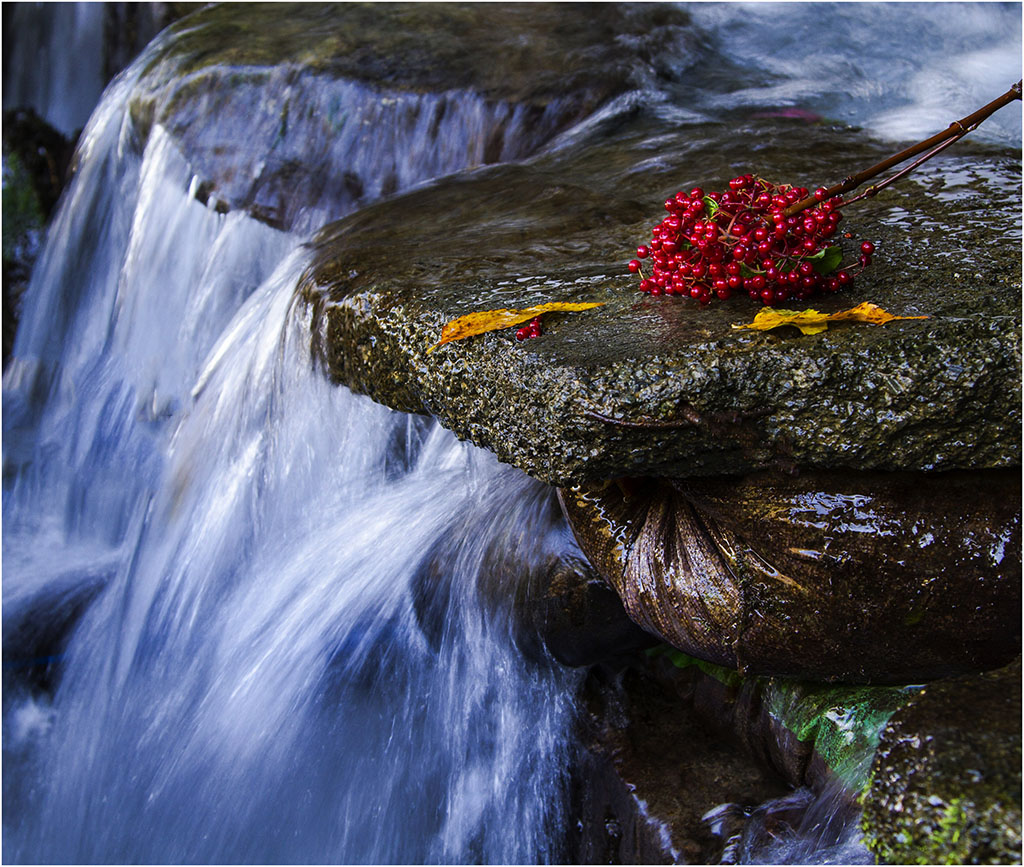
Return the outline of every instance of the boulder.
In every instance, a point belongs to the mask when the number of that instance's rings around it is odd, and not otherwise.
[[[849,683],[912,683],[1005,665],[1019,653],[1021,600],[1020,475],[1008,469],[943,474],[822,472],[798,475],[760,474],[736,479],[636,480],[581,486],[560,493],[564,510],[585,555],[618,593],[634,621],[683,651],[745,673]]]
[[[477,4],[229,4],[213,4],[180,20],[147,53],[141,77],[131,95],[131,111],[138,139],[144,142],[155,124],[166,130],[195,171],[195,196],[218,211],[242,209],[274,227],[307,231],[378,198],[452,171],[527,157],[559,133],[634,86],[644,76],[658,76],[653,57],[665,42],[686,44],[688,16],[680,10],[645,6],[531,4],[527,6]]]
[[[941,164],[926,183],[910,179],[849,210],[847,245],[869,237],[878,245],[875,261],[851,288],[812,305],[829,313],[870,300],[894,314],[930,317],[880,326],[841,325],[807,337],[790,328],[761,333],[731,327],[751,321],[759,306],[742,297],[702,307],[689,298],[644,296],[625,267],[637,244],[649,238],[665,197],[698,181],[721,188],[741,164],[771,177],[796,180],[829,176],[840,144],[844,168],[878,159],[884,152],[849,130],[813,127],[766,132],[755,158],[739,123],[734,145],[697,123],[679,131],[640,111],[593,132],[592,138],[521,163],[465,173],[372,206],[325,228],[317,238],[315,258],[300,289],[314,316],[314,352],[332,379],[398,409],[435,415],[445,426],[543,481],[559,485],[629,476],[689,477],[739,474],[766,469],[937,470],[1020,466],[1020,276],[1017,167],[1003,156],[980,152],[962,164],[974,167],[970,189],[943,198],[930,192],[952,182]],[[595,310],[544,316],[543,336],[518,343],[511,328],[446,344],[427,354],[446,322],[471,312],[558,302],[601,302]]]
[[[872,767],[870,784],[864,796],[863,828],[867,845],[882,863],[961,864],[1021,863],[1021,669],[1019,656],[1015,663],[999,671],[931,683],[892,716],[882,732]]]

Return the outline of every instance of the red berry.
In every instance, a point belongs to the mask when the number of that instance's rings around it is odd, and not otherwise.
[[[871,241],[866,241],[861,244],[861,252],[869,256],[875,252],[875,246]]]
[[[642,245],[637,247],[637,257],[640,259],[646,258],[649,254],[649,249],[646,245]]]
[[[637,273],[640,271],[641,265],[640,261],[637,259],[632,259],[628,264],[628,270],[633,273]]]

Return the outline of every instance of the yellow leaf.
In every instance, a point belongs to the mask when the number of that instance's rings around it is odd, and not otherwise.
[[[766,308],[757,313],[752,324],[733,324],[734,329],[768,330],[785,325],[791,325],[797,328],[805,335],[819,333],[827,329],[829,322],[850,321],[881,325],[893,320],[908,319],[927,319],[927,316],[897,316],[890,314],[882,308],[869,302],[865,302],[851,309],[832,314],[824,314],[812,309],[800,311]]]
[[[571,312],[589,309],[599,306],[606,302],[553,302],[532,307],[519,309],[510,309],[506,308],[470,313],[449,322],[443,327],[440,341],[428,348],[427,353],[446,343],[509,327],[526,322],[546,312]]]

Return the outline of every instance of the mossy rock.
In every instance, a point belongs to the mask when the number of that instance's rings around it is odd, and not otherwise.
[[[624,476],[732,475],[768,468],[836,468],[921,471],[1020,466],[1020,353],[1019,158],[983,150],[938,164],[849,212],[850,244],[871,236],[880,252],[853,289],[813,304],[827,313],[871,301],[896,314],[929,317],[877,327],[847,325],[806,337],[791,328],[761,334],[731,327],[751,320],[758,309],[744,297],[702,308],[690,299],[643,296],[624,266],[657,219],[664,198],[700,179],[711,189],[731,176],[754,132],[738,123],[735,144],[723,143],[721,132],[694,125],[682,132],[641,113],[594,132],[592,141],[519,164],[468,172],[374,206],[324,229],[302,291],[314,312],[315,353],[333,379],[395,408],[435,415],[446,427],[542,480],[559,485]],[[757,168],[768,177],[824,177],[839,150],[846,165],[870,164],[886,152],[847,129],[758,130],[765,136]],[[509,328],[445,345],[428,354],[445,323],[469,312],[556,302],[602,302],[592,311],[544,316],[542,337],[519,343]]]
[[[1019,656],[1015,663],[999,671],[930,684],[893,715],[883,731],[872,768],[870,785],[864,796],[863,828],[867,845],[881,863],[938,864],[996,864],[1021,862],[1021,669]]]
[[[867,784],[869,770],[882,728],[895,711],[904,706],[921,687],[833,685],[783,678],[744,676],[735,670],[701,660],[663,644],[646,652],[653,669],[666,684],[697,709],[710,724],[731,732],[746,750],[780,775],[791,787],[808,786],[819,792],[837,780],[850,804],[856,802]]]

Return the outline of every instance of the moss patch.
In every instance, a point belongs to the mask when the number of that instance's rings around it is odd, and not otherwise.
[[[882,863],[963,864],[1021,863],[1021,670],[1019,658],[1013,665],[995,672],[937,682],[928,686],[892,716],[882,733],[864,799],[863,826],[868,847]]]

